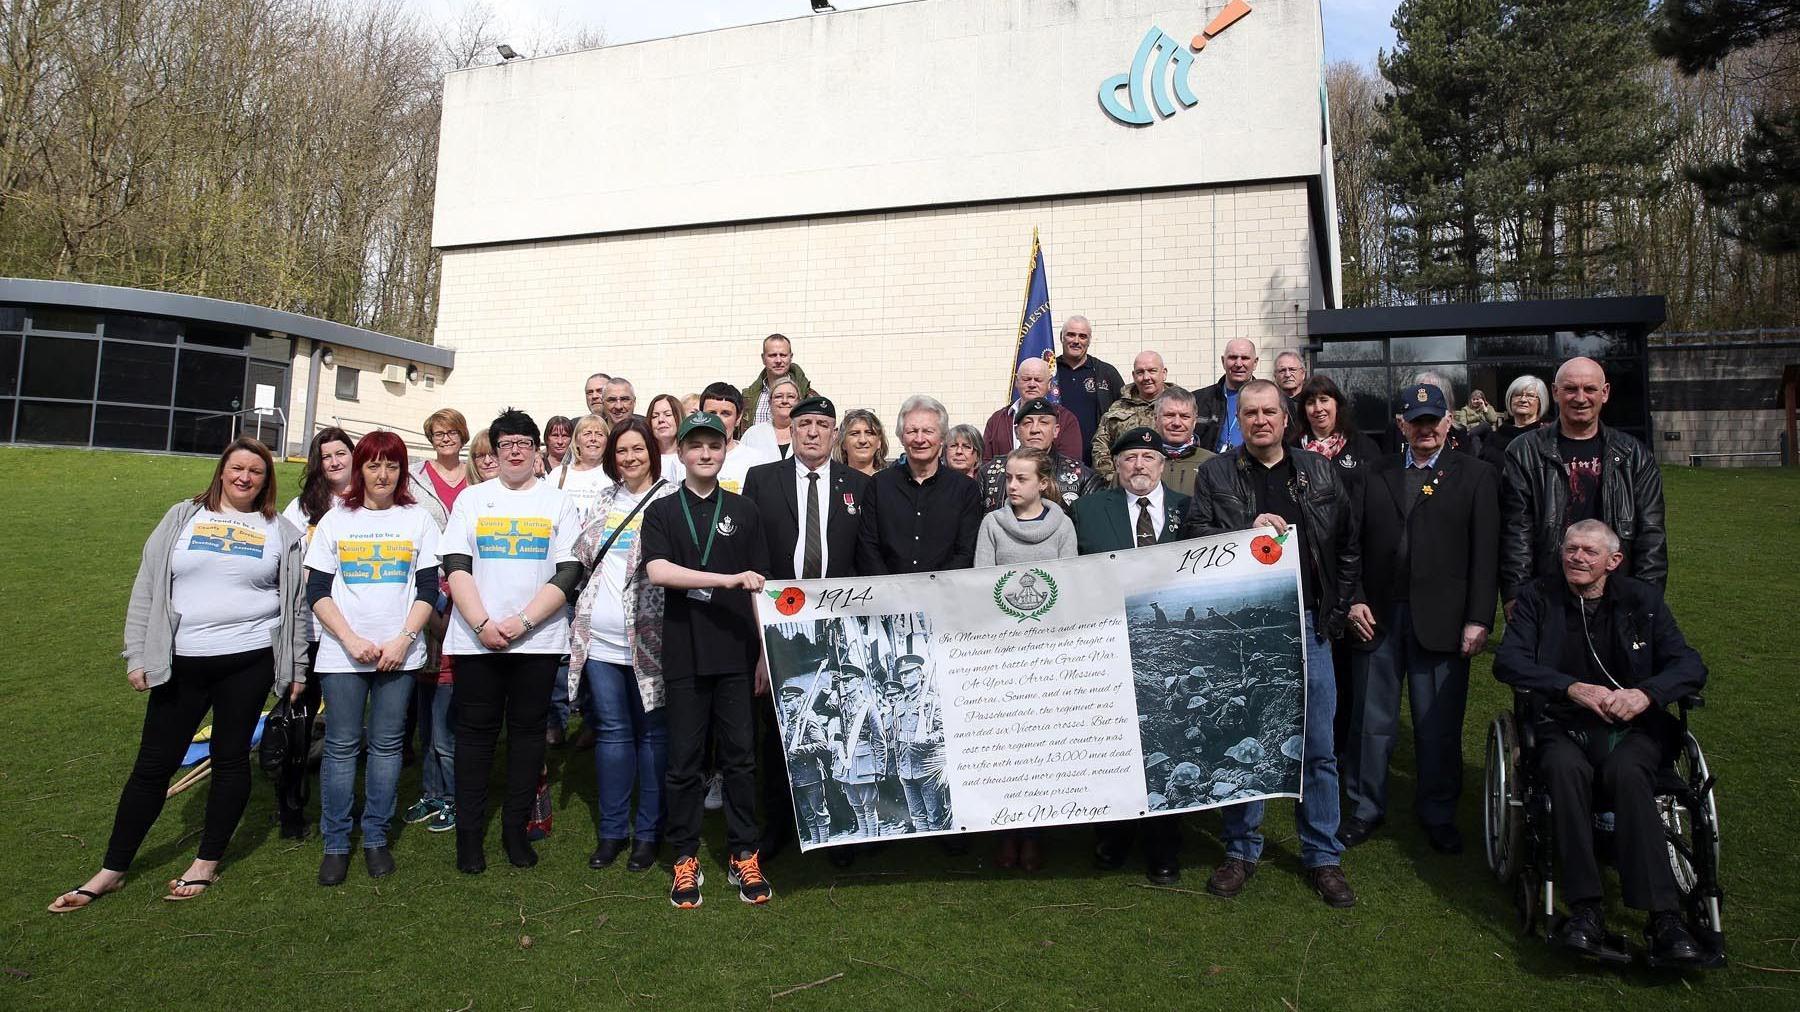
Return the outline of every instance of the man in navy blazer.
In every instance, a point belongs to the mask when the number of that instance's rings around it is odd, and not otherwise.
[[[1107,553],[1178,540],[1189,497],[1161,484],[1166,462],[1161,438],[1152,428],[1140,427],[1122,432],[1110,447],[1116,470],[1116,486],[1081,497],[1069,511],[1076,526],[1078,552],[1083,555]],[[1166,885],[1180,880],[1180,838],[1178,816],[1162,816],[1139,820],[1104,823],[1098,827],[1095,864],[1106,871],[1123,866],[1136,836],[1142,837],[1147,879],[1154,884]]]
[[[792,457],[752,467],[747,473],[742,494],[759,508],[771,566],[765,576],[772,581],[883,575],[883,569],[874,536],[872,516],[866,511],[870,478],[830,457],[836,431],[836,408],[828,398],[814,395],[798,402],[791,411]],[[775,706],[757,707],[763,770],[765,835],[760,851],[763,861],[771,858],[793,840],[796,829],[783,752],[775,724]],[[756,685],[758,694],[768,695],[766,672]]]

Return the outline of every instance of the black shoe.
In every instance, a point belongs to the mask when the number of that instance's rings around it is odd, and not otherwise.
[[[1684,964],[1701,962],[1704,956],[1699,944],[1687,927],[1678,913],[1671,911],[1659,911],[1651,915],[1645,930],[1646,945],[1652,961],[1658,964]]]
[[[487,867],[482,840],[478,834],[467,832],[458,827],[456,844],[456,866],[460,872],[471,875],[484,873]]]
[[[625,849],[629,841],[622,839],[601,839],[597,847],[588,858],[588,868],[598,870],[611,866]]]
[[[1147,880],[1153,885],[1172,885],[1180,880],[1181,874],[1179,863],[1172,860],[1158,860],[1147,864],[1145,873]]]
[[[1094,848],[1093,863],[1095,868],[1102,871],[1115,871],[1123,867],[1127,859],[1129,848],[1119,847],[1109,842],[1100,842]]]
[[[1430,824],[1423,826],[1431,848],[1441,854],[1451,855],[1462,854],[1464,847],[1462,835],[1453,824]]]
[[[297,840],[305,840],[308,834],[308,824],[303,822],[291,822],[283,820],[279,834],[282,839]]]
[[[654,840],[639,840],[633,844],[627,865],[627,870],[636,873],[640,873],[654,868],[658,862],[659,843]]]
[[[1343,820],[1337,835],[1340,842],[1347,848],[1355,847],[1369,839],[1380,825],[1380,820],[1368,821],[1354,817],[1350,817]]]
[[[385,845],[364,848],[365,865],[370,878],[381,878],[391,874],[396,870],[395,862],[389,848]]]
[[[854,864],[856,856],[856,845],[847,845],[834,848],[828,851],[827,858],[829,862],[834,868],[847,869]]]
[[[1572,911],[1554,930],[1550,939],[1553,944],[1585,955],[1600,956],[1607,951],[1604,914],[1600,904],[1592,901],[1576,904]]]
[[[325,854],[322,859],[318,873],[318,884],[322,886],[337,886],[345,882],[350,861],[349,854]]]
[[[526,837],[525,832],[521,829],[516,833],[509,831],[503,832],[502,840],[509,862],[518,868],[532,868],[538,861],[538,855]]]

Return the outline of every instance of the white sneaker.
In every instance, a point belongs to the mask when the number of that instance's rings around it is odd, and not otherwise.
[[[722,809],[723,801],[722,774],[714,773],[708,780],[703,803],[705,811],[718,811]]]

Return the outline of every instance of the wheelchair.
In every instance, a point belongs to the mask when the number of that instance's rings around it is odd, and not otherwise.
[[[1541,693],[1515,689],[1513,711],[1497,714],[1488,730],[1484,782],[1483,827],[1487,864],[1502,884],[1512,890],[1520,931],[1549,940],[1555,926],[1555,853],[1550,791],[1538,778],[1536,729],[1547,704]],[[1682,968],[1716,968],[1725,965],[1718,816],[1715,782],[1700,745],[1688,727],[1689,711],[1704,706],[1704,698],[1696,693],[1678,700],[1679,746],[1657,777],[1656,800],[1665,834],[1668,857],[1682,901],[1682,912],[1705,956],[1699,964],[1681,963]],[[1603,865],[1612,863],[1612,812],[1595,811],[1595,840]],[[1601,962],[1628,963],[1633,958],[1622,935],[1612,935]],[[1646,954],[1652,967],[1659,964]]]

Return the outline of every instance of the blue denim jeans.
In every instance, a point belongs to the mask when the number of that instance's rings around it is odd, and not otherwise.
[[[355,778],[358,753],[364,734],[366,705],[368,745],[365,803],[362,820],[362,845],[366,848],[387,845],[387,827],[393,815],[400,772],[402,739],[414,680],[412,672],[326,673],[321,676],[325,709],[325,736],[321,772],[321,830],[325,854],[350,854],[351,813],[355,797]]]
[[[455,745],[454,722],[454,684],[421,683],[417,687],[416,699],[419,709],[419,724],[424,730],[424,751],[421,758],[421,799],[450,805],[454,803],[455,789],[454,766]]]
[[[602,840],[634,838],[641,843],[655,841],[661,838],[665,814],[663,788],[667,764],[667,728],[665,708],[650,712],[644,711],[633,668],[591,659],[583,667],[598,724],[595,754],[599,814],[598,835]],[[639,793],[634,833],[631,829],[631,802],[634,785]]]
[[[1337,838],[1340,818],[1339,778],[1333,746],[1333,721],[1336,708],[1335,678],[1329,642],[1317,637],[1314,612],[1308,611],[1305,618],[1306,659],[1303,764],[1301,779],[1302,798],[1296,805],[1296,820],[1304,867],[1310,869],[1339,864],[1343,847]],[[1259,831],[1264,805],[1260,800],[1222,809],[1225,854],[1254,864],[1259,860],[1265,840]]]

